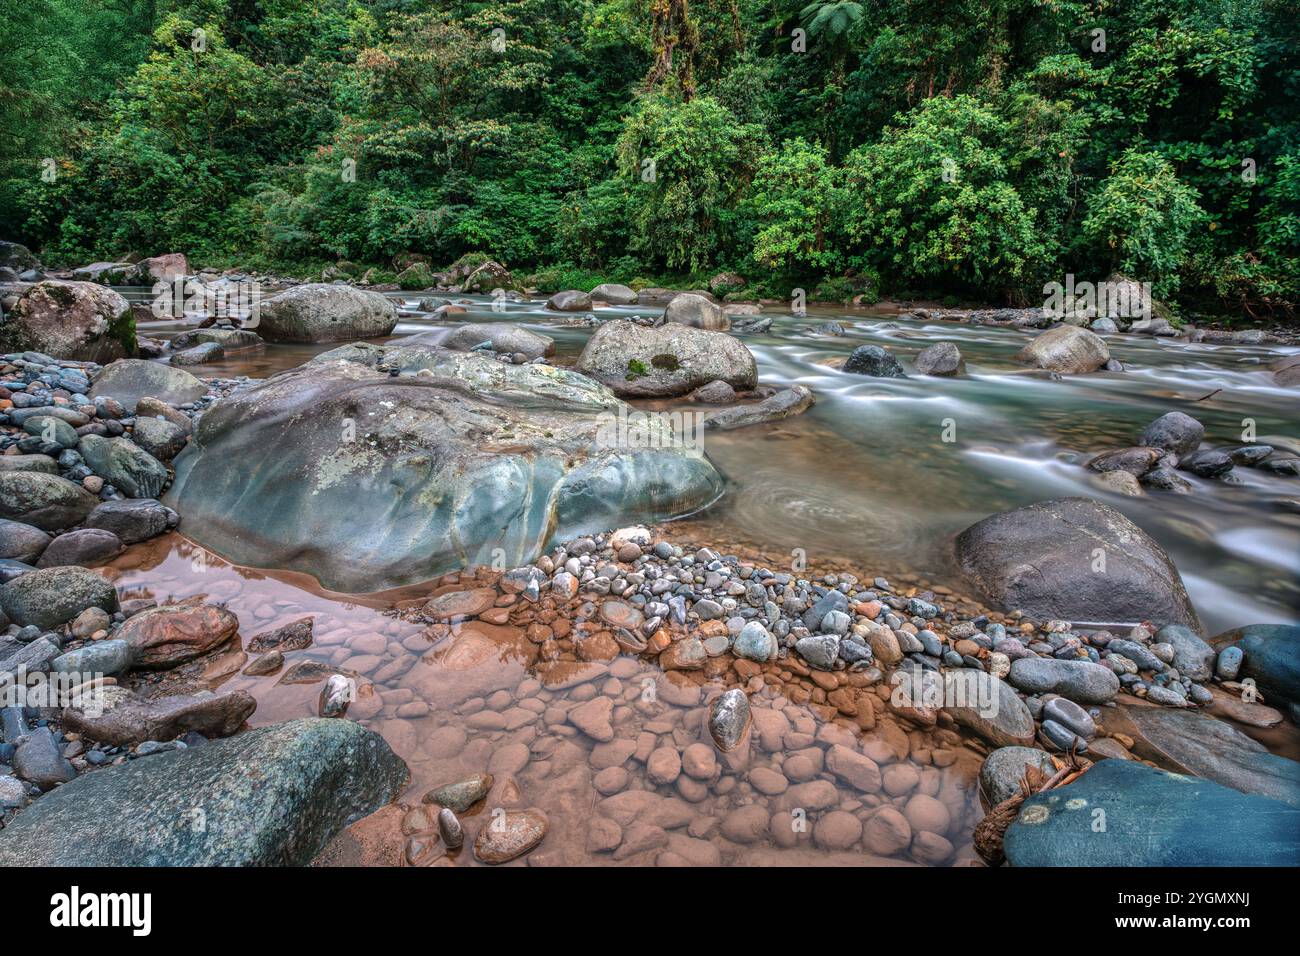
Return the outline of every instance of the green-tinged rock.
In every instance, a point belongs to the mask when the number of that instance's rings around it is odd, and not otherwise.
[[[1104,759],[1071,784],[1029,797],[1005,834],[1004,851],[1011,866],[1042,866],[1177,867],[1300,866],[1300,810],[1273,800],[1240,793],[1207,780],[1173,774],[1130,761]]]
[[[405,374],[394,376],[368,367],[377,350],[346,349],[366,363],[319,360],[232,395],[205,412],[188,447],[175,459],[176,479],[166,501],[184,515],[187,535],[238,563],[304,571],[339,591],[371,591],[425,580],[449,569],[504,559],[511,567],[532,561],[552,540],[692,512],[717,499],[723,481],[705,457],[677,444],[666,428],[652,418],[645,434],[625,442],[617,424],[630,411],[604,387],[575,372],[539,365],[507,365],[483,355],[418,345],[379,350],[384,364]]]
[[[261,728],[198,747],[168,752],[87,774],[37,801],[0,833],[0,866],[209,866],[306,865],[348,824],[392,802],[406,785],[409,771],[380,736],[350,721],[307,718]]]
[[[86,435],[79,442],[78,451],[92,472],[119,489],[130,498],[158,498],[170,477],[165,466],[141,447],[123,437],[106,438],[98,435]]]
[[[128,302],[117,293],[93,282],[70,282],[49,280],[37,283],[26,289],[13,307],[0,318],[0,353],[35,351],[59,359],[100,362],[110,362],[135,351],[135,328]]]
[[[44,629],[55,628],[74,618],[89,607],[98,607],[110,613],[117,609],[117,595],[112,583],[93,571],[78,567],[54,567],[29,572],[0,586],[0,607],[10,620],[21,626],[32,624]]]
[[[0,472],[0,517],[31,525],[45,531],[56,531],[81,523],[99,503],[99,499],[81,486],[59,476],[40,472]]]

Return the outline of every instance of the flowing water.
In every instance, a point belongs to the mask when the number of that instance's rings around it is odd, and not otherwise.
[[[763,384],[805,384],[818,400],[807,414],[773,424],[705,435],[705,451],[731,483],[727,495],[709,511],[665,528],[670,536],[764,558],[773,568],[797,553],[814,573],[843,568],[929,587],[957,586],[950,551],[954,534],[991,513],[1052,497],[1083,494],[1106,500],[1154,537],[1173,558],[1209,634],[1248,623],[1300,621],[1300,481],[1238,467],[1234,483],[1189,478],[1195,493],[1128,498],[1094,487],[1081,463],[1100,451],[1134,444],[1145,423],[1170,410],[1184,411],[1206,424],[1207,441],[1230,448],[1249,439],[1300,452],[1296,391],[1274,387],[1266,365],[1291,349],[1190,344],[1128,336],[1111,336],[1111,350],[1127,370],[1049,380],[1010,361],[1028,335],[1018,330],[910,320],[884,310],[776,313],[769,333],[742,338],[755,355]],[[551,832],[531,862],[610,862],[587,844],[592,803],[610,792],[657,789],[645,780],[638,752],[627,781],[609,744],[598,745],[552,717],[599,694],[615,698],[616,739],[644,749],[658,739],[682,749],[704,737],[702,702],[646,664],[622,657],[594,681],[545,683],[535,678],[536,649],[516,628],[475,623],[448,637],[385,613],[396,601],[429,591],[359,596],[326,593],[304,576],[236,568],[172,535],[132,549],[107,570],[124,590],[161,599],[204,595],[230,603],[245,637],[309,614],[316,618],[316,646],[301,654],[373,676],[376,694],[350,713],[382,734],[413,769],[406,816],[376,822],[374,861],[400,857],[403,834],[424,829],[418,798],[432,787],[491,767],[500,782],[487,804],[540,806],[551,819]],[[693,808],[689,826],[673,818],[677,805],[630,805],[620,859],[713,862],[904,862],[917,856],[890,850],[891,833],[877,831],[861,851],[835,852],[843,833],[811,836],[787,825],[791,800],[838,806],[837,826],[848,831],[895,790],[938,798],[915,812],[947,816],[937,826],[955,848],[942,862],[970,859],[969,831],[980,815],[974,784],[979,754],[949,737],[907,733],[885,722],[866,734],[886,770],[885,792],[863,794],[836,782],[830,795],[807,790],[825,779],[817,754],[836,732],[794,695],[769,692],[754,699],[755,708],[777,710],[789,735],[755,748],[752,766],[721,766],[699,787],[684,773],[673,787],[657,787]],[[395,336],[472,321],[517,321],[557,339],[557,364],[572,361],[591,332],[533,303],[477,303],[448,323],[414,311],[418,297],[393,295],[404,308]],[[904,361],[939,340],[957,343],[966,361],[966,376],[877,379],[842,373],[834,364],[864,342],[883,345]],[[284,685],[235,673],[221,689],[247,688],[259,701],[255,725],[314,713],[319,685]],[[270,346],[264,351],[193,370],[200,375],[265,377],[302,362],[330,346]],[[743,807],[765,798],[775,818],[770,835],[737,841]],[[639,824],[665,825],[672,841],[636,851],[626,836]],[[755,791],[755,768],[779,771],[790,791]],[[431,852],[418,861],[472,863],[472,855]],[[834,318],[847,334],[827,337],[812,330]],[[141,323],[144,335],[161,335],[182,325]],[[602,315],[633,315],[638,308],[602,309]]]

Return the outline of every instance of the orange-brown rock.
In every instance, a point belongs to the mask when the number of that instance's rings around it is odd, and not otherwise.
[[[222,607],[206,604],[191,605],[166,605],[139,613],[128,619],[115,635],[131,647],[133,667],[144,669],[166,669],[194,659],[231,639],[238,632],[238,621],[234,614]]]

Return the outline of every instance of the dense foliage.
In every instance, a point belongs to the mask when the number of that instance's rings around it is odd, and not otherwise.
[[[724,269],[747,277],[749,290],[785,297],[796,286],[837,295],[935,295],[1015,302],[1039,301],[1043,283],[1126,272],[1187,306],[1258,315],[1291,311],[1300,294],[1300,21],[1290,0],[641,0],[0,0],[4,55],[0,60],[0,235],[33,245],[55,264],[176,250],[203,264],[309,270],[340,258],[390,269],[416,255],[438,265],[483,252],[546,285],[617,280],[699,282]]]

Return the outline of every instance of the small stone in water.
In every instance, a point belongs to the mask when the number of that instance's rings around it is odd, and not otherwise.
[[[338,674],[330,676],[321,692],[318,704],[318,710],[319,716],[328,718],[341,717],[345,715],[354,695],[352,682],[346,677]]]
[[[439,811],[437,819],[439,833],[445,845],[450,849],[459,849],[464,843],[464,830],[455,813],[451,808],[445,806]]]
[[[715,698],[710,707],[708,724],[710,733],[715,743],[722,752],[728,753],[736,749],[744,739],[751,722],[751,714],[748,700],[744,692],[736,687]]]

